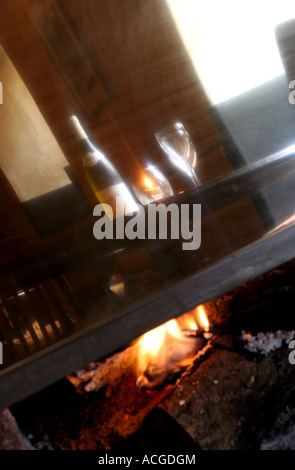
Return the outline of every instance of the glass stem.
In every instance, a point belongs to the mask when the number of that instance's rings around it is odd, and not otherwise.
[[[200,182],[195,173],[193,169],[191,168],[190,167],[191,176],[193,181],[195,185],[195,186],[199,186],[200,184]]]

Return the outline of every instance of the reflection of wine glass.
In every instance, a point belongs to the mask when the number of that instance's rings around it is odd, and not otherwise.
[[[158,170],[156,166],[150,164],[144,169],[133,174],[131,179],[131,183],[134,193],[141,204],[144,205],[173,196],[173,191],[170,184],[165,176]]]
[[[163,129],[155,134],[157,141],[168,157],[178,168],[189,176],[193,182],[197,187],[200,183],[195,173],[195,169],[197,161],[197,153],[194,145],[189,135],[182,124],[180,122],[176,122],[173,126]]]

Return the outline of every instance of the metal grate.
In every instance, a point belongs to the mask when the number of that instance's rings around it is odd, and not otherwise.
[[[52,279],[48,279],[33,285],[21,289],[17,289],[6,286],[0,286],[0,339],[4,346],[5,356],[5,365],[8,365],[53,343],[72,332],[78,327],[81,322],[72,306],[64,294],[57,280]]]

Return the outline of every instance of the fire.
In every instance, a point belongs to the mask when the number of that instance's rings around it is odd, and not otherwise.
[[[209,322],[203,306],[204,305],[199,305],[201,306],[196,307],[196,313],[197,319],[200,324],[207,333],[209,330]]]
[[[152,189],[154,185],[152,180],[149,178],[145,176],[144,181],[144,182],[147,187],[151,189],[151,187]]]
[[[176,319],[171,320],[145,334],[138,339],[136,344],[138,349],[137,358],[137,374],[138,378],[137,382],[140,386],[144,383],[155,380],[155,377],[168,375],[170,373],[174,373],[191,363],[196,352],[204,346],[206,342],[203,337],[202,332],[209,332],[209,322],[205,310],[203,306],[198,306],[197,308],[183,315]]]

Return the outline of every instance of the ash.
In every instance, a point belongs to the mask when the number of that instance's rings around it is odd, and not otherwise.
[[[279,415],[271,431],[267,437],[265,437],[261,444],[260,450],[295,450],[295,404],[286,407]]]
[[[54,450],[54,448],[51,443],[49,437],[46,433],[43,435],[38,435],[38,433],[35,435],[31,432],[27,430],[21,429],[20,430],[21,434],[23,438],[25,445],[28,450]]]
[[[295,336],[295,331],[287,331],[279,330],[275,332],[260,332],[255,336],[249,333],[242,331],[242,337],[246,344],[244,346],[248,351],[262,355],[267,355],[274,350],[282,348],[285,344],[289,344],[289,343]]]

